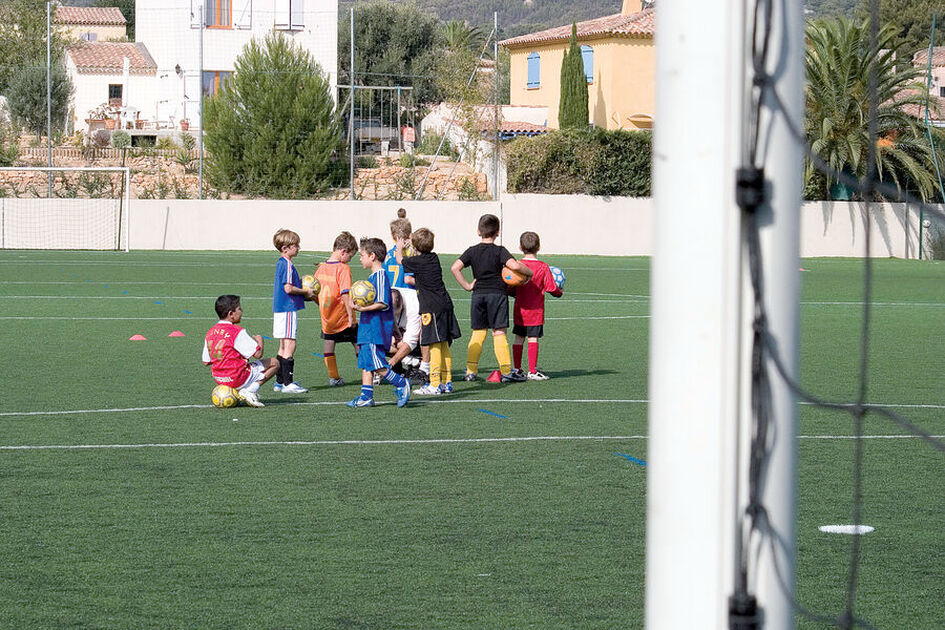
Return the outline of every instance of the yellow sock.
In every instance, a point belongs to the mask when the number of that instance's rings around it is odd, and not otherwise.
[[[430,385],[435,388],[439,387],[441,380],[441,366],[442,354],[441,349],[442,343],[438,342],[430,345],[430,371],[429,375],[430,381]]]
[[[467,372],[476,373],[478,370],[478,365],[482,350],[483,344],[487,334],[487,330],[482,329],[472,331],[468,347],[466,367]]]
[[[493,335],[494,352],[502,375],[508,375],[511,371],[511,355],[507,339],[505,333]]]
[[[446,341],[442,343],[443,368],[441,372],[441,380],[445,383],[452,383],[452,358],[450,346]]]
[[[339,378],[339,375],[337,366],[336,357],[334,353],[324,355],[324,361],[327,368],[328,372],[330,378],[335,379]]]

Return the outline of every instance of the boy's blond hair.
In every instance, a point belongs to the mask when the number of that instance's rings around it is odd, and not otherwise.
[[[406,239],[411,237],[412,227],[410,221],[405,218],[398,218],[390,222],[390,230],[392,238],[397,239],[402,238]]]
[[[280,229],[273,235],[273,243],[276,249],[279,251],[288,246],[300,244],[300,236],[295,232],[288,229]]]
[[[354,236],[349,231],[344,231],[335,238],[333,245],[333,251],[337,251],[340,250],[353,255],[354,253],[358,251],[358,243]]]

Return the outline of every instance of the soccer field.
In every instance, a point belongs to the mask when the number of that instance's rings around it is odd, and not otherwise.
[[[0,342],[6,351],[0,418],[0,627],[642,628],[644,603],[649,259],[547,256],[568,274],[564,298],[549,299],[539,364],[552,380],[517,384],[457,383],[455,393],[395,408],[391,387],[379,386],[376,408],[352,410],[342,405],[359,392],[353,352],[339,346],[339,366],[349,386],[328,389],[315,308],[301,315],[295,375],[310,393],[284,396],[262,388],[263,408],[214,409],[208,401],[213,382],[199,359],[203,335],[216,320],[212,301],[223,292],[243,295],[244,327],[270,337],[274,252],[52,252],[1,250],[0,260]],[[945,626],[945,456],[875,415],[866,420],[863,523],[877,528],[863,538],[856,614],[880,628],[940,628]],[[904,414],[935,436],[945,434],[945,264],[884,259],[876,262],[868,398]],[[849,536],[821,533],[818,526],[850,523],[853,440],[848,417],[803,405],[800,414],[797,595],[804,606],[831,616],[843,611],[849,565]],[[817,258],[803,262],[801,381],[807,389],[824,398],[852,401],[857,391],[862,262]],[[449,281],[464,335],[454,346],[454,375],[462,374],[468,338],[468,295]],[[487,341],[479,374],[495,369],[491,343]],[[295,262],[303,273],[321,257],[302,253]],[[356,280],[368,274],[352,265]]]

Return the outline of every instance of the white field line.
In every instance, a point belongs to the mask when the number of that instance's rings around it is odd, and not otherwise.
[[[415,401],[424,405],[440,405],[461,404],[476,405],[486,403],[529,404],[539,403],[584,404],[598,404],[643,405],[649,404],[649,399],[577,399],[555,398],[533,399],[477,398],[448,399],[422,398]],[[67,410],[29,411],[10,411],[0,412],[0,417],[59,416],[93,414],[126,413],[148,411],[164,411],[190,409],[209,409],[214,407],[209,404],[189,404],[185,405],[173,405]],[[945,404],[885,404],[869,403],[870,405],[894,409],[922,409],[945,410]],[[343,405],[345,401],[284,401],[278,408],[311,406],[315,407]],[[376,403],[380,406],[391,404],[395,401],[384,401]],[[814,403],[800,402],[799,405],[814,407]]]
[[[628,435],[626,436],[534,436],[491,438],[442,438],[420,439],[364,440],[260,441],[215,442],[149,443],[123,444],[39,445],[0,445],[0,451],[73,450],[101,450],[167,448],[205,448],[263,446],[316,446],[353,445],[357,446],[372,445],[428,445],[451,444],[546,442],[555,441],[607,441],[648,440],[648,435]],[[853,440],[856,436],[828,435],[801,435],[798,439],[835,440]],[[859,439],[920,439],[917,435],[863,435]],[[931,436],[936,439],[944,439],[945,435]]]

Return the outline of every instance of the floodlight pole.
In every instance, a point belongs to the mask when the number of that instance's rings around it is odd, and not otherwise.
[[[350,98],[349,113],[349,175],[350,199],[355,200],[355,172],[354,157],[355,153],[354,134],[354,120],[355,76],[354,11],[353,4],[350,10],[350,19],[349,23],[350,35],[349,47],[350,51],[349,82],[350,89],[349,94]]]
[[[656,112],[653,183],[656,223],[651,280],[647,521],[646,627],[656,630],[729,628],[728,600],[733,593],[740,545],[737,527],[745,508],[748,443],[751,435],[750,350],[753,296],[748,278],[744,222],[735,201],[735,173],[744,163],[751,80],[752,1],[744,0],[728,3],[657,3]],[[798,266],[801,148],[787,130],[782,112],[772,112],[772,102],[763,103],[759,158],[764,164],[770,200],[758,211],[770,335],[790,375],[797,373]],[[773,443],[761,496],[777,534],[777,567],[788,589],[781,590],[766,538],[763,547],[753,536],[749,586],[762,611],[765,630],[794,627],[789,597],[793,596],[795,495],[796,402],[768,361],[772,384]],[[800,3],[770,3],[774,10],[769,72],[796,128],[802,128],[803,90],[803,26]],[[701,120],[716,121],[708,126],[691,117],[692,93],[700,94]]]
[[[52,63],[51,56],[51,2],[47,1],[46,6],[46,31],[47,49],[46,72],[46,89],[47,139],[47,167],[51,169],[52,165],[52,150],[51,135],[52,131],[51,122],[51,67]],[[51,199],[53,192],[53,178],[51,170],[47,176],[47,197]]]

